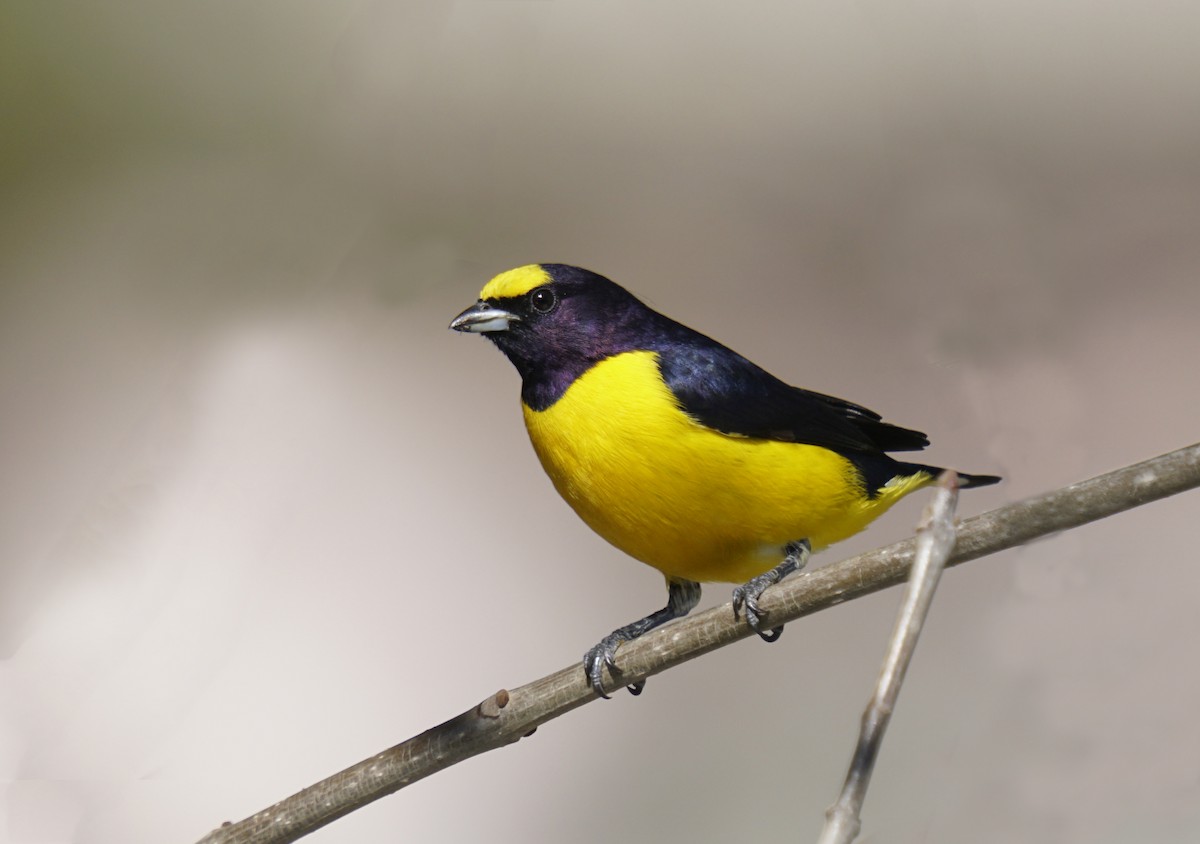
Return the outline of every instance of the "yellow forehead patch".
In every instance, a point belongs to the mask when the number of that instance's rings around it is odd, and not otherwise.
[[[537,264],[531,264],[509,270],[496,276],[487,283],[480,293],[480,299],[504,298],[521,296],[540,286],[551,283],[552,279],[548,272],[541,266]]]

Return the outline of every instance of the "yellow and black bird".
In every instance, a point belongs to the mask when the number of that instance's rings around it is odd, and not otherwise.
[[[665,574],[669,600],[663,609],[612,632],[584,656],[584,667],[592,687],[603,697],[603,666],[619,675],[614,659],[618,646],[692,610],[700,599],[700,582],[735,582],[734,613],[744,608],[747,623],[768,642],[777,638],[783,628],[767,629],[756,601],[765,588],[802,567],[810,553],[859,532],[902,497],[934,481],[941,468],[895,460],[885,452],[922,449],[929,444],[925,434],[886,423],[877,414],[852,402],[790,386],[721,344],[649,308],[618,284],[588,270],[561,264],[526,265],[495,276],[481,291],[479,301],[452,320],[451,329],[485,334],[508,357],[521,375],[522,412],[533,447],[558,492],[588,525],[611,544]],[[983,486],[1001,480],[996,476],[959,474],[961,487]]]

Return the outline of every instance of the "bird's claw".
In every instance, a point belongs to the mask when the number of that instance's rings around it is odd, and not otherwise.
[[[615,654],[620,645],[634,640],[651,630],[667,622],[684,616],[699,602],[701,591],[700,584],[693,581],[668,579],[668,603],[664,608],[646,617],[614,630],[584,655],[584,667],[587,680],[598,696],[608,699],[603,682],[604,669],[606,665],[612,677],[619,681],[622,674],[615,661]],[[632,695],[641,694],[646,682],[641,680],[625,685]]]
[[[778,640],[784,630],[782,625],[766,630],[762,629],[768,614],[759,608],[758,599],[767,588],[779,582],[789,575],[803,568],[811,552],[811,543],[806,538],[787,543],[784,547],[785,556],[783,562],[774,568],[753,578],[733,591],[733,613],[736,621],[740,609],[744,608],[747,623],[756,634],[766,642],[770,643]]]
[[[611,698],[604,690],[603,679],[604,668],[607,667],[614,678],[620,678],[621,672],[615,661],[616,650],[629,638],[619,635],[619,631],[614,631],[589,650],[584,657],[584,667],[589,683],[598,696],[605,699]],[[636,696],[644,689],[645,680],[626,685],[630,693]]]
[[[768,643],[778,640],[783,630],[783,625],[770,629],[763,629],[768,614],[759,608],[758,599],[766,588],[778,582],[779,578],[773,570],[752,579],[745,584],[734,589],[733,594],[733,608],[735,620],[738,616],[740,610],[744,610],[747,625],[761,638]]]

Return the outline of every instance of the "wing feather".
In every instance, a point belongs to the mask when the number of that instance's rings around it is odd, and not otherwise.
[[[920,450],[929,444],[925,434],[882,421],[880,415],[858,404],[824,394],[790,386],[747,359],[707,337],[687,329],[691,337],[674,336],[658,349],[660,370],[665,381],[680,402],[682,409],[702,424],[726,434],[815,445],[842,452],[875,452]]]

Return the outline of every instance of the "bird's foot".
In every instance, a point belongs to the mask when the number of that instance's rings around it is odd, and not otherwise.
[[[804,567],[811,552],[811,546],[807,539],[786,544],[784,561],[774,568],[753,578],[746,583],[733,590],[733,610],[735,619],[743,608],[748,626],[765,641],[769,643],[778,640],[783,631],[783,625],[768,629],[764,629],[767,613],[759,608],[758,599],[767,588],[779,582],[790,574]]]
[[[587,680],[595,692],[602,698],[610,698],[603,688],[604,668],[607,667],[614,678],[619,679],[622,673],[615,663],[615,654],[621,644],[636,639],[652,629],[672,620],[686,615],[700,600],[701,588],[699,583],[680,579],[668,579],[668,603],[664,608],[646,617],[613,631],[585,654],[583,662]],[[645,685],[645,680],[625,685],[632,695],[640,695]]]
[[[603,673],[606,665],[613,677],[619,679],[621,672],[615,661],[615,655],[620,645],[632,639],[623,628],[614,631],[589,650],[584,657],[584,668],[590,685],[601,698],[609,699],[609,695],[605,692],[603,684]],[[632,695],[639,695],[645,686],[645,680],[626,685]]]
[[[743,608],[747,624],[766,642],[775,642],[782,635],[783,626],[767,630],[762,629],[767,614],[759,608],[757,601],[766,588],[779,582],[781,578],[774,569],[754,578],[733,590],[733,608],[735,620]]]

